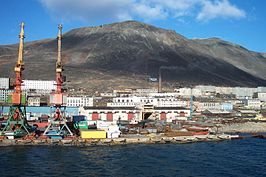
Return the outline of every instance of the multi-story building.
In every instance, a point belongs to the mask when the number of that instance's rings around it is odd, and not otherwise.
[[[216,94],[219,93],[219,94],[223,94],[228,95],[233,94],[233,87],[216,87]]]
[[[240,87],[234,87],[233,90],[233,94],[235,94],[237,99],[252,99],[252,98],[254,94],[255,93],[257,92],[257,88]]]
[[[202,94],[202,93],[200,89],[194,88],[178,88],[180,89],[175,89],[175,93],[176,92],[179,94],[177,95],[185,98],[188,98],[192,96],[198,97],[203,95]]]
[[[10,83],[10,78],[0,78],[0,89],[9,89]]]
[[[228,102],[224,102],[226,103],[220,103],[221,108],[220,109],[220,110],[225,111],[229,111],[229,112],[233,110],[233,104]]]
[[[48,93],[56,89],[56,83],[55,81],[51,81],[37,80],[23,80],[22,89],[23,90],[30,90],[43,91]]]
[[[40,106],[41,101],[40,97],[36,96],[30,96],[27,98],[27,102],[28,106]]]
[[[266,102],[266,92],[259,92],[258,95],[258,99],[261,101]]]
[[[107,103],[107,106],[112,107],[141,107],[146,104],[150,104],[156,107],[186,107],[190,106],[187,104],[189,104],[188,100],[184,101],[185,100],[180,100],[175,97],[141,97],[134,96],[130,97],[119,97],[113,98],[113,102],[109,103]]]
[[[247,100],[247,103],[245,107],[249,109],[253,109],[257,110],[261,109],[261,105],[262,105],[261,101],[258,99],[251,99]]]
[[[81,96],[83,97],[67,97],[67,106],[72,107],[82,107],[86,106],[90,107],[93,106],[93,97]]]
[[[9,95],[14,91],[9,89],[8,90],[4,89],[0,89],[0,102],[7,102],[8,96]]]
[[[80,107],[79,110],[80,114],[83,115],[87,116],[88,120],[91,121],[103,120],[106,121],[116,121],[120,120],[127,121],[139,121],[147,119],[155,119],[164,121],[171,122],[172,120],[183,119],[183,120],[190,116],[190,110],[188,109],[177,107],[152,107],[149,109],[142,109],[134,107]]]
[[[199,102],[198,106],[197,107],[197,111],[212,110],[219,110],[221,107],[219,102]]]

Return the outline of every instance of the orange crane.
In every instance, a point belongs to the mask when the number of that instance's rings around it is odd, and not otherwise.
[[[22,86],[22,72],[25,68],[24,67],[23,57],[24,51],[24,24],[22,21],[21,26],[21,28],[19,36],[20,42],[19,41],[19,46],[18,59],[14,69],[15,71],[16,76],[14,86],[15,86],[14,91],[9,97],[8,102],[12,104],[11,105],[9,111],[8,119],[6,124],[2,131],[1,130],[1,135],[7,135],[17,137],[19,137],[27,135],[32,131],[32,127],[30,127],[26,119],[26,95],[22,93],[21,84]]]
[[[55,92],[51,93],[50,98],[50,103],[55,109],[54,113],[53,118],[50,122],[44,133],[44,135],[49,136],[52,138],[56,138],[61,137],[67,135],[73,135],[68,126],[67,127],[67,122],[65,117],[66,101],[66,96],[62,91],[62,85],[64,81],[62,73],[63,71],[63,67],[61,57],[62,34],[62,24],[58,25],[58,34],[57,38],[58,42],[58,53],[56,65],[56,88]]]

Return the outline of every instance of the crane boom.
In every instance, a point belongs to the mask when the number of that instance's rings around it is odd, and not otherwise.
[[[20,26],[20,32],[19,36],[20,42],[19,41],[18,59],[14,69],[16,75],[14,84],[15,88],[14,91],[11,96],[10,94],[8,99],[11,104],[9,111],[8,119],[5,126],[1,132],[0,131],[0,135],[6,135],[11,133],[14,137],[21,137],[27,135],[28,135],[33,131],[32,127],[28,124],[26,117],[26,95],[22,93],[21,87],[22,83],[22,72],[24,69],[23,55],[24,53],[24,23],[22,22]]]
[[[20,26],[21,26],[19,37],[20,41],[19,44],[18,59],[14,69],[16,75],[15,82],[15,88],[14,92],[12,96],[12,103],[17,105],[21,104],[21,99],[22,93],[21,89],[22,81],[22,72],[24,69],[23,55],[24,53],[24,37],[25,39],[24,32],[24,23],[22,22]]]
[[[58,37],[57,35],[58,43],[58,55],[56,65],[56,82],[57,86],[56,91],[58,94],[62,93],[62,82],[63,84],[62,74],[63,68],[61,60],[61,48],[62,32],[62,25],[60,25],[62,24],[58,25]]]
[[[65,113],[66,105],[65,107],[66,101],[66,97],[65,93],[62,92],[62,85],[64,81],[62,76],[63,68],[61,56],[62,38],[62,24],[58,25],[58,33],[57,37],[58,43],[58,51],[56,65],[56,88],[55,92],[51,93],[50,98],[50,104],[53,105],[54,113],[53,117],[54,119],[50,121],[50,122],[43,134],[47,136],[54,137],[69,135],[73,135],[67,124]]]

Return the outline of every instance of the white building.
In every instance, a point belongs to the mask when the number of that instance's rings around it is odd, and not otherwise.
[[[89,106],[89,107],[93,106],[93,97],[88,97],[85,96],[81,97],[67,97],[67,106],[72,107],[80,107]]]
[[[8,78],[0,78],[0,89],[9,89],[10,81],[10,79]]]
[[[140,110],[136,109],[133,107],[115,107],[117,108],[109,107],[80,107],[79,110],[80,115],[85,115],[88,119],[90,121],[95,121],[99,120],[108,121],[114,121],[123,120],[127,121],[134,120],[138,121],[142,119],[141,118]]]
[[[233,94],[235,94],[237,99],[251,99],[253,97],[254,93],[256,93],[258,89],[256,88],[240,87],[234,87],[233,90]]]
[[[85,115],[88,119],[90,121],[95,121],[99,120],[108,121],[116,121],[120,120],[129,121],[135,120],[133,121],[139,121],[147,119],[155,119],[163,121],[171,122],[174,120],[186,120],[190,115],[190,111],[191,110],[182,108],[174,107],[155,107],[148,111],[143,110],[133,107],[81,107],[80,106],[79,111],[81,115]]]
[[[266,102],[266,92],[260,92],[262,93],[258,93],[258,98],[261,102],[262,101]]]
[[[40,106],[40,101],[41,103],[40,97],[34,97],[36,96],[32,97],[28,97],[27,102],[28,100],[27,104],[28,102],[28,106]]]
[[[221,108],[221,106],[219,102],[199,102],[196,107],[197,107],[197,111],[212,110],[220,110]]]
[[[51,81],[37,80],[23,80],[22,86],[22,90],[45,90],[49,92],[50,92],[56,89],[56,83],[55,81]]]
[[[186,101],[177,99],[177,98],[170,97],[168,98],[157,98],[157,104],[153,106],[162,107],[189,107],[189,100]]]
[[[157,93],[148,93],[148,96],[151,97],[178,97],[179,95],[179,94],[175,92],[171,92],[161,93],[155,92]]]
[[[113,102],[107,104],[108,107],[141,107],[146,104],[148,104],[152,105],[156,107],[188,107],[188,101],[186,101],[180,100],[175,97],[141,97],[133,96],[131,97],[119,97],[113,98]]]
[[[189,88],[178,88],[180,89],[175,89],[175,93],[176,92],[179,94],[177,95],[185,98],[188,98],[192,96],[198,97],[202,95],[202,93],[200,89],[194,88],[193,89]]]
[[[228,94],[226,95],[233,94],[233,87],[216,87],[216,93],[223,94]]]
[[[7,102],[8,95],[9,95],[15,90],[12,90],[0,89],[0,102]]]
[[[246,108],[250,109],[254,109],[257,110],[261,109],[261,105],[262,105],[261,101],[258,99],[249,99],[248,101],[247,99],[247,104]]]
[[[266,92],[266,87],[257,87],[257,91],[260,92]]]

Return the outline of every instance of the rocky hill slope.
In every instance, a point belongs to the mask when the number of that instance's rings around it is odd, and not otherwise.
[[[95,27],[90,27],[75,29],[68,32],[63,35],[63,60],[65,67],[65,74],[67,77],[67,84],[68,88],[77,87],[83,88],[91,92],[98,90],[101,91],[129,87],[133,88],[140,87],[156,87],[155,83],[148,82],[148,77],[158,77],[158,71],[161,69],[164,87],[170,88],[176,86],[187,86],[199,84],[208,84],[224,86],[257,86],[266,85],[266,61],[265,54],[250,51],[238,45],[227,42],[217,38],[205,39],[195,39],[191,40],[184,37],[171,30],[160,29],[150,25],[134,21],[125,21],[127,22],[117,23]],[[35,41],[26,43],[25,48],[25,66],[24,79],[54,79],[55,75],[54,71],[57,54],[57,39],[47,39],[45,40]],[[15,45],[4,45],[0,46],[0,77],[14,77],[13,69],[17,58],[17,44]]]

